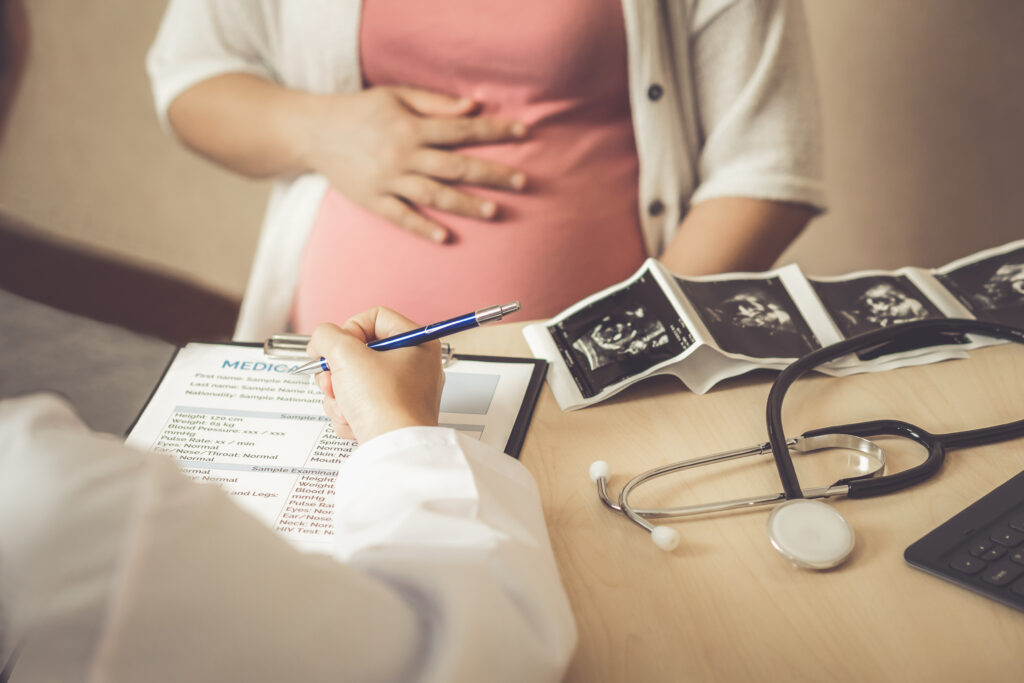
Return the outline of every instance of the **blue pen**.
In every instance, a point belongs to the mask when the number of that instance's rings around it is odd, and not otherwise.
[[[413,346],[490,322],[501,320],[505,316],[521,309],[518,300],[508,304],[492,306],[390,337],[370,342],[367,346],[372,349],[382,351]],[[316,374],[330,369],[325,358],[309,362],[292,370],[291,374]]]

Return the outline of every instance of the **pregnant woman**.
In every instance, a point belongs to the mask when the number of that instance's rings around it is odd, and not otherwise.
[[[246,175],[279,179],[267,213],[235,338],[254,340],[289,327],[306,333],[320,321],[340,321],[372,305],[387,305],[425,323],[516,298],[529,318],[549,317],[572,303],[631,274],[647,256],[658,257],[678,275],[768,268],[823,204],[815,88],[802,10],[798,2],[597,0],[446,0],[295,3],[269,0],[171,0],[148,61],[158,111],[180,140],[203,155]]]

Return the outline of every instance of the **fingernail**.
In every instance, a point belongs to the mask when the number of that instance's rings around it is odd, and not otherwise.
[[[456,109],[463,109],[469,107],[473,105],[473,100],[468,98],[460,98],[455,104]]]
[[[439,229],[432,232],[431,237],[432,240],[439,244],[444,243],[447,239],[447,232]]]
[[[516,122],[512,124],[511,130],[514,135],[518,137],[522,137],[526,135],[527,129],[525,124],[521,122]]]
[[[526,179],[525,174],[521,173],[517,173],[512,176],[510,180],[511,184],[514,189],[520,190],[524,188],[526,183]]]
[[[495,203],[491,201],[487,201],[482,204],[480,209],[481,213],[484,218],[492,218],[495,214],[497,210],[497,207]]]

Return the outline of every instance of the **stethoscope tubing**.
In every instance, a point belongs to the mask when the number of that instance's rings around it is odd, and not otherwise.
[[[865,333],[839,342],[810,353],[793,362],[782,371],[772,385],[766,404],[766,420],[770,445],[786,499],[804,498],[792,460],[785,445],[788,441],[782,427],[782,406],[786,392],[798,378],[822,364],[849,354],[918,334],[976,334],[1015,341],[1024,344],[1024,330],[1004,324],[971,319],[949,318],[909,322]],[[844,430],[859,436],[896,435],[911,438],[927,448],[928,456],[923,463],[907,470],[873,479],[858,480],[849,484],[848,497],[860,498],[889,493],[917,484],[931,476],[941,468],[947,447],[963,447],[987,444],[1024,436],[1024,419],[1014,422],[962,432],[935,435],[908,423],[896,420],[881,420],[827,428],[829,432]]]
[[[650,531],[655,528],[645,520],[688,516],[775,504],[786,499],[784,493],[772,493],[724,501],[669,508],[646,509],[633,507],[628,503],[630,494],[638,487],[656,478],[679,471],[699,466],[717,463],[738,458],[770,453],[770,444],[766,442],[754,446],[716,453],[670,464],[641,473],[625,484],[619,493],[617,503],[612,500],[607,490],[607,479],[603,476],[594,477],[600,499],[609,508],[624,515],[636,524]],[[827,486],[806,489],[802,492],[806,498],[827,498],[846,494],[850,482],[879,475],[885,467],[885,455],[883,450],[869,440],[836,431],[818,430],[787,441],[787,448],[803,454],[822,450],[839,448],[859,452],[868,460],[873,460],[877,465],[861,474],[846,478]]]

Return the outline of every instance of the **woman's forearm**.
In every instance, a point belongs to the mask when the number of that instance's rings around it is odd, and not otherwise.
[[[316,96],[286,88],[250,74],[234,73],[214,77],[199,83],[178,96],[168,108],[168,117],[172,128],[183,143],[196,152],[232,170],[250,177],[269,177],[298,174],[310,170],[306,158],[311,116]]]
[[[461,147],[517,141],[529,133],[522,122],[476,115],[480,104],[472,99],[402,86],[378,86],[351,93],[315,94],[291,90],[250,74],[234,73],[207,79],[184,92],[171,103],[167,113],[172,128],[184,143],[198,153],[230,169],[251,177],[275,177],[311,172],[321,173],[335,190],[359,206],[408,231],[440,243],[448,240],[448,228],[417,210],[424,207],[483,220],[494,219],[498,214],[497,202],[452,186],[456,183],[517,191],[525,187],[525,176],[520,170],[461,153]]]
[[[659,258],[674,274],[691,276],[727,272],[761,271],[770,268],[779,256],[800,233],[816,212],[807,205],[777,202],[741,197],[724,197],[707,200],[692,206],[681,224],[678,233]]]

